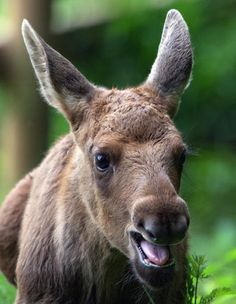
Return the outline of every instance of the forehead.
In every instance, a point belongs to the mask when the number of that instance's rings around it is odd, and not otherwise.
[[[150,92],[139,89],[132,89],[120,91],[115,89],[108,92],[102,92],[93,104],[91,111],[93,126],[91,126],[91,130],[93,130],[93,137],[96,136],[102,137],[103,135],[116,134],[124,140],[137,142],[158,141],[162,139],[170,134],[180,136],[173,123],[165,111],[162,105],[158,101],[158,97],[154,95]]]

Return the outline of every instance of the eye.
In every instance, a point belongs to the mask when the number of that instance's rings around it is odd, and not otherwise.
[[[186,160],[186,158],[187,152],[185,148],[180,155],[179,160],[179,165],[182,167],[184,164]]]
[[[107,171],[105,170],[109,169],[110,165],[110,159],[108,154],[104,153],[97,153],[95,156],[95,164],[97,169],[102,172]]]

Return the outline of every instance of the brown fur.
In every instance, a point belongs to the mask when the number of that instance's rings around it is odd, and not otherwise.
[[[28,199],[33,179],[32,174],[28,174],[25,178],[20,181],[16,186],[9,194],[6,198],[4,203],[1,208],[0,217],[0,253],[1,251],[0,260],[0,268],[5,275],[12,284],[15,284],[15,270],[18,253],[18,236],[20,231],[21,223],[27,199]]]
[[[139,208],[142,202],[138,201],[134,204],[137,199],[147,193],[156,197],[161,195],[160,202],[168,202],[171,193],[164,183],[169,183],[171,191],[175,192],[169,181],[162,178],[159,166],[165,162],[157,163],[166,157],[166,166],[168,166],[168,160],[167,155],[176,149],[176,145],[182,145],[181,138],[169,118],[156,103],[152,96],[148,98],[148,91],[144,93],[139,89],[123,91],[114,90],[108,93],[100,93],[96,98],[92,108],[82,129],[78,132],[67,136],[57,143],[42,163],[34,172],[34,179],[20,187],[24,180],[13,191],[5,203],[8,212],[15,212],[15,205],[11,206],[15,198],[22,197],[20,204],[27,202],[21,231],[20,254],[17,270],[20,287],[23,294],[27,289],[28,299],[17,303],[55,303],[54,294],[59,293],[57,303],[77,303],[73,299],[74,292],[77,299],[82,298],[81,303],[122,303],[119,299],[120,289],[126,289],[122,282],[123,276],[127,276],[128,286],[137,284],[136,280],[131,280],[132,276],[126,258],[110,247],[119,248],[125,255],[129,255],[128,249],[129,245],[127,237],[124,233],[128,226],[132,225],[130,214],[132,208]],[[90,169],[91,163],[88,152],[88,143],[92,141],[101,145],[105,150],[111,148],[123,164],[114,180],[108,181],[99,181],[99,176],[94,176]],[[176,247],[179,257],[179,264],[182,265],[177,274],[178,286],[182,284],[184,258],[182,251],[187,249],[184,244]],[[14,251],[10,248],[6,256],[0,265],[15,265],[17,252],[15,252],[17,239],[14,239]],[[9,241],[8,236],[9,232],[16,236],[15,230],[8,226],[4,232],[1,221],[2,237],[1,244],[7,245]],[[21,195],[22,187],[28,186],[28,191],[32,182],[30,197]],[[60,296],[66,284],[68,288],[67,295]],[[113,259],[111,270],[115,274],[111,274],[106,269]],[[153,207],[151,201],[145,206],[152,212]],[[110,287],[105,290],[100,287],[102,282]],[[19,232],[21,215],[16,218]],[[11,266],[12,274],[6,276],[13,278],[15,268]],[[146,178],[139,184],[140,174]],[[117,291],[113,291],[113,283],[117,284]],[[95,122],[94,113],[100,113]],[[106,291],[108,295],[100,294],[101,290]],[[98,189],[93,187],[98,181]],[[119,213],[114,211],[119,205]],[[1,212],[4,217],[6,207]],[[76,145],[77,140],[82,151]],[[114,277],[114,281],[110,281],[110,276]],[[176,188],[180,181],[176,180]],[[3,273],[8,272],[2,267]],[[8,224],[10,218],[5,218]],[[12,261],[12,252],[15,256]],[[143,294],[142,288],[138,291]],[[42,300],[41,293],[45,294]],[[135,99],[136,105],[132,107]],[[119,103],[119,109],[115,110]],[[105,208],[100,204],[106,204]],[[148,300],[144,297],[144,303]],[[110,129],[114,126],[115,131]],[[100,196],[104,197],[101,202]],[[169,210],[168,204],[165,208]],[[131,197],[131,193],[136,196]]]
[[[150,277],[148,268],[141,267],[131,241],[130,230],[140,232],[139,222],[146,217],[155,216],[161,223],[162,227],[168,229],[178,224],[179,215],[189,220],[187,205],[178,195],[182,168],[179,164],[179,158],[185,146],[170,117],[173,112],[173,102],[169,113],[169,96],[157,91],[149,81],[141,86],[124,90],[95,88],[81,74],[73,76],[76,70],[72,69],[67,73],[71,65],[55,52],[55,61],[53,61],[55,51],[51,49],[26,25],[24,36],[35,70],[48,101],[61,110],[70,122],[72,132],[57,142],[42,162],[31,174],[27,176],[12,190],[1,209],[0,218],[0,268],[10,281],[17,284],[18,290],[16,304],[73,304],[77,303],[94,304],[147,303],[148,299],[142,285],[146,285],[155,303],[167,304],[184,303],[185,280],[185,262],[187,250],[187,237],[177,244],[169,244],[176,263],[174,272],[160,272],[155,281]],[[112,168],[104,173],[96,168],[94,157],[97,152],[109,154]],[[80,82],[79,93],[73,89],[76,81]],[[59,77],[55,76],[62,67],[64,72]],[[179,106],[176,98],[175,107]],[[185,84],[188,75],[184,77]]]

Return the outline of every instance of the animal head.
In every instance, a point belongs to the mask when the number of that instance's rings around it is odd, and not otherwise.
[[[188,28],[180,13],[172,9],[167,15],[156,59],[146,80],[138,87],[121,90],[97,87],[86,79],[70,62],[44,42],[27,21],[23,22],[22,29],[24,40],[43,95],[48,103],[62,112],[70,124],[78,149],[82,151],[83,161],[80,172],[83,185],[81,195],[94,222],[110,244],[125,254],[130,260],[139,279],[150,287],[157,288],[169,281],[174,271],[179,248],[183,245],[189,224],[189,214],[185,201],[178,195],[182,170],[186,154],[186,147],[180,134],[174,126],[172,119],[177,111],[182,93],[188,84],[192,67],[192,51]]]

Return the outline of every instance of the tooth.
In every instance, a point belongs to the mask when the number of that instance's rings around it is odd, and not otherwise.
[[[144,259],[144,262],[148,265],[150,265],[150,263],[148,259]]]

